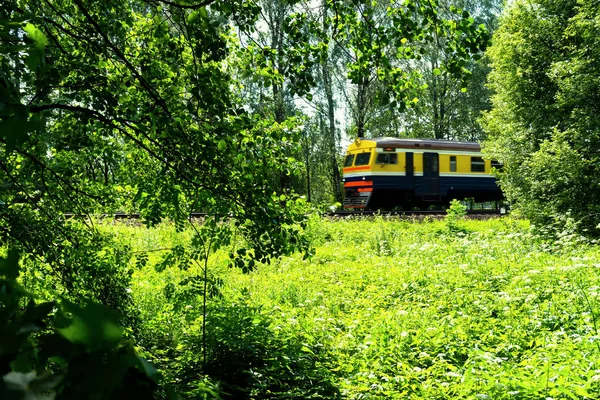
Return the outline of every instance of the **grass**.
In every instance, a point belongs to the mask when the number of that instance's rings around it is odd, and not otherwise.
[[[600,335],[598,331],[600,254],[598,246],[565,239],[560,245],[545,243],[530,235],[528,223],[507,218],[485,221],[460,221],[461,229],[450,229],[444,221],[415,223],[378,218],[363,220],[312,220],[308,232],[317,250],[313,258],[303,261],[301,254],[282,259],[248,274],[227,267],[227,253],[218,251],[209,261],[215,291],[209,301],[209,366],[201,364],[201,295],[180,282],[202,274],[198,265],[156,271],[162,252],[148,252],[148,262],[136,270],[131,288],[144,325],[139,335],[140,348],[190,397],[221,391],[223,397],[242,398],[457,399],[579,399],[600,397]],[[164,225],[152,230],[122,226],[106,227],[117,231],[137,252],[188,244],[191,233],[176,234],[172,226]]]

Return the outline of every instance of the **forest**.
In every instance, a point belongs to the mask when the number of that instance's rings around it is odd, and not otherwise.
[[[203,399],[389,399],[591,399],[600,397],[599,293],[600,179],[600,16],[596,0],[141,0],[3,0],[0,7],[0,399],[114,399],[118,398]],[[376,217],[328,218],[322,212],[343,204],[342,162],[346,146],[359,137],[425,138],[481,142],[485,156],[504,166],[495,174],[512,214],[488,221],[468,221],[457,202],[442,221]],[[117,220],[113,216],[122,213],[140,215],[137,219]]]

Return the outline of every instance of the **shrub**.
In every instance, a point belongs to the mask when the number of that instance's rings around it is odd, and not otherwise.
[[[450,206],[447,210],[447,215],[445,219],[446,226],[448,230],[453,233],[460,232],[464,232],[467,230],[461,226],[460,221],[464,220],[466,213],[467,207],[458,200],[455,199],[451,201]]]

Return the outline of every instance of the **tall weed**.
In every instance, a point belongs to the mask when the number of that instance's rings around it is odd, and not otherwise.
[[[230,398],[366,398],[481,399],[594,398],[600,389],[598,343],[600,252],[592,242],[582,246],[562,246],[560,251],[548,251],[545,243],[531,234],[529,223],[508,218],[485,221],[449,220],[414,223],[383,218],[327,221],[314,217],[308,227],[317,251],[309,260],[298,254],[283,258],[269,265],[259,264],[250,274],[228,268],[227,252],[213,254],[209,260],[214,279],[220,279],[217,296],[209,298],[207,364],[202,363],[200,295],[168,296],[163,289],[170,284],[180,291],[179,283],[198,275],[201,269],[193,265],[187,270],[168,268],[159,272],[153,266],[161,258],[149,251],[147,263],[132,276],[132,295],[144,325],[143,350],[184,394],[191,398],[210,396],[211,391]],[[164,231],[130,231],[130,244],[135,251],[142,244],[153,243],[159,246],[186,245],[186,232]]]

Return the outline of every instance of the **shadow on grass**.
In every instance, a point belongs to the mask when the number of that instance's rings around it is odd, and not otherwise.
[[[322,350],[318,351],[295,335],[275,334],[269,317],[263,314],[256,308],[241,304],[218,307],[209,310],[207,321],[207,361],[203,373],[220,382],[222,399],[332,399],[341,398],[340,392],[334,385],[334,376],[327,367],[332,355]]]

